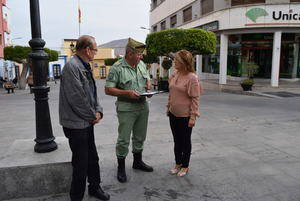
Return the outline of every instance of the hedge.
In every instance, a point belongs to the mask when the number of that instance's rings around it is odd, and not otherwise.
[[[108,58],[104,60],[105,67],[106,66],[111,66],[121,58]]]
[[[206,31],[199,29],[169,29],[161,31],[148,34],[146,39],[147,53],[156,56],[164,56],[172,52],[176,52],[183,49],[190,51],[194,55],[212,54],[216,52],[216,35],[212,32]]]

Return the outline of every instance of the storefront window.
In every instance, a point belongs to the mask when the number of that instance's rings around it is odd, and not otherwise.
[[[281,47],[281,51],[280,68],[280,78],[292,78],[292,74],[294,65],[294,56],[293,52],[294,50],[293,43],[287,42],[283,42]]]
[[[252,4],[261,3],[265,3],[265,0],[232,0],[231,3],[232,6],[243,5]]]
[[[296,48],[295,34],[291,33],[286,33],[282,34],[281,56],[280,61],[280,78],[291,78],[296,77],[297,67],[297,59],[298,53],[296,50],[295,52]]]
[[[300,78],[300,51],[299,42],[298,45],[298,60],[297,73],[297,77]]]
[[[202,67],[202,72],[207,73],[219,74],[220,56],[220,38],[221,37],[217,36],[217,41],[216,54],[210,55],[203,55],[202,59],[202,63],[203,69]]]
[[[241,44],[241,35],[230,35],[229,38],[228,52],[227,65],[227,75],[236,76],[241,76],[242,74],[242,63]]]
[[[273,35],[273,33],[265,33],[263,34],[243,34],[242,37],[242,58],[246,60],[254,62],[259,66],[259,70],[258,71],[254,76],[260,78],[271,78],[272,60]]]
[[[274,33],[256,33],[253,34],[229,35],[228,53],[227,64],[227,75],[236,76],[246,76],[246,71],[244,73],[243,60],[255,62],[259,67],[258,72],[253,76],[256,78],[271,78],[273,53],[273,41]],[[279,74],[280,78],[300,78],[300,45],[299,40],[295,34],[291,33],[283,33],[282,38],[280,62],[280,70]],[[203,65],[203,72],[210,73],[219,74],[220,46],[220,37],[217,37],[217,53],[214,55],[204,55],[202,63]]]

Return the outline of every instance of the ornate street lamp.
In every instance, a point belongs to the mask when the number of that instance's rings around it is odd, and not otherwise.
[[[73,42],[71,42],[70,46],[71,54],[71,58],[74,54],[76,50],[75,47],[75,46]]]
[[[48,99],[48,93],[51,87],[47,86],[48,66],[48,56],[44,50],[45,42],[41,37],[40,11],[39,10],[39,0],[30,0],[31,29],[32,35],[32,39],[28,42],[32,49],[32,51],[29,55],[32,64],[34,83],[34,87],[32,88],[34,93],[35,106],[36,112],[35,111],[36,119],[36,135],[34,151],[40,153],[50,152],[57,149],[57,145],[55,141],[55,137],[53,136],[49,108]]]
[[[144,29],[150,31],[152,30],[149,28],[148,28],[141,26],[140,29]]]

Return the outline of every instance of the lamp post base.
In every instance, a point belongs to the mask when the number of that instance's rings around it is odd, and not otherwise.
[[[53,151],[57,149],[57,145],[55,141],[51,141],[47,143],[36,143],[34,147],[34,151],[37,153],[45,153]]]

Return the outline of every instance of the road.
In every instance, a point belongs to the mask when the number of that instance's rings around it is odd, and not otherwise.
[[[150,100],[150,114],[148,134],[144,152],[145,161],[154,166],[155,171],[151,173],[142,173],[131,169],[132,157],[129,153],[126,163],[129,180],[126,184],[119,184],[116,179],[116,173],[115,144],[117,136],[117,120],[114,105],[115,98],[104,95],[103,81],[97,81],[100,101],[104,108],[104,118],[95,129],[97,146],[100,156],[104,188],[113,196],[111,200],[124,201],[156,201],[179,200],[196,201],[200,200],[215,201],[296,201],[300,200],[300,103],[300,97],[284,98],[272,98],[238,95],[213,91],[206,91],[201,98],[200,108],[201,116],[197,121],[192,137],[192,143],[193,147],[189,174],[182,179],[168,174],[169,169],[173,166],[173,144],[168,121],[165,112],[165,106],[167,99],[167,94],[154,95]],[[7,94],[1,88],[0,93],[0,125],[1,129],[0,154],[0,159],[15,140],[20,139],[35,139],[34,105],[33,95],[29,94],[29,90],[21,91],[17,90],[15,94]],[[58,121],[58,98],[59,84],[50,83],[51,89],[49,102],[54,136],[64,136]],[[67,200],[66,195],[61,195],[35,199],[38,200]],[[87,197],[86,200],[94,200]]]

